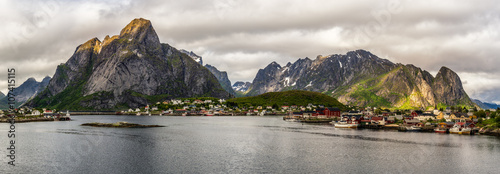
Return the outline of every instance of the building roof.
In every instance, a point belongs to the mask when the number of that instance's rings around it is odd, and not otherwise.
[[[322,111],[326,109],[328,109],[330,111],[341,111],[339,108],[335,107],[328,107],[324,108],[318,108],[317,111]]]

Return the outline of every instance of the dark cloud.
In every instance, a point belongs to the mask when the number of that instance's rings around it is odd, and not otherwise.
[[[0,1],[0,20],[4,22],[0,28],[0,56],[2,60],[0,70],[16,65],[24,72],[19,78],[26,79],[30,76],[40,79],[47,75],[53,75],[56,66],[69,58],[77,46],[95,36],[102,40],[106,35],[116,35],[129,22],[134,18],[141,17],[150,19],[162,42],[170,44],[178,48],[192,50],[203,57],[205,62],[228,72],[230,79],[234,82],[238,80],[251,81],[259,69],[274,61],[283,65],[305,57],[313,58],[318,55],[343,54],[348,51],[358,49],[366,49],[379,56],[398,63],[413,64],[431,72],[437,72],[441,66],[447,66],[459,74],[464,82],[464,86],[471,97],[489,101],[500,101],[500,83],[497,79],[500,75],[500,59],[496,53],[500,48],[500,4],[496,1],[414,1],[398,0],[376,1],[365,0],[351,1],[339,1],[319,0],[306,2],[297,0],[281,1],[269,1],[263,0],[251,1],[229,0],[193,1],[168,1],[160,0],[138,1],[70,1],[49,0],[40,2],[28,1]],[[0,72],[0,76],[5,76],[5,72]]]

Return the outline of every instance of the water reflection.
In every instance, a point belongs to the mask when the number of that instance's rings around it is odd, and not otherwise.
[[[155,117],[119,116],[75,116],[74,121],[68,122],[44,122],[19,124],[19,165],[15,169],[0,167],[0,173],[221,173],[397,173],[494,173],[500,169],[496,162],[500,153],[500,139],[496,137],[482,136],[467,136],[427,133],[405,133],[393,131],[353,130],[337,129],[330,125],[314,125],[285,122],[279,117]],[[113,123],[119,121],[124,121],[142,124],[159,124],[167,127],[142,129],[84,127],[79,125],[88,122],[100,122]],[[0,125],[0,131],[7,131],[6,126]],[[1,142],[5,142],[6,136],[0,136]]]

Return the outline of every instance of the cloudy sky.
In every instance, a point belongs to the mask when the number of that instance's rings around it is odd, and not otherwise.
[[[496,1],[422,1],[417,2],[402,0],[378,1],[368,0],[355,1],[351,0],[341,1],[262,0],[246,1],[241,0],[173,1],[164,0],[150,1],[64,1],[52,0],[46,1],[0,0],[0,70],[0,84],[4,84],[0,91],[5,93],[7,84],[7,68],[17,68],[16,81],[18,86],[29,77],[34,77],[39,80],[48,75],[53,76],[56,66],[67,61],[78,45],[94,37],[102,40],[107,35],[117,35],[123,27],[135,18],[141,17],[151,20],[162,43],[168,43],[177,48],[191,50],[203,57],[204,63],[214,65],[220,70],[227,71],[231,81],[252,81],[259,69],[274,61],[283,65],[306,57],[314,58],[318,55],[343,54],[350,50],[365,49],[380,57],[388,59],[396,63],[413,64],[435,75],[441,66],[446,66],[458,73],[469,96],[489,102],[500,103],[500,57],[497,53],[500,48],[500,3]]]

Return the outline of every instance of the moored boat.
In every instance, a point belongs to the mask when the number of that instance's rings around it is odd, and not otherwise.
[[[335,123],[335,121],[334,123],[333,121],[329,123],[334,124],[335,128],[356,128],[360,125],[358,123],[354,122],[348,122],[344,120],[343,121],[339,121]]]
[[[422,128],[417,126],[413,126],[415,125],[411,126],[407,126],[406,128],[406,131],[421,131]]]
[[[444,128],[438,128],[440,127],[436,128],[435,127],[434,132],[439,133],[447,133],[448,131],[448,129]]]
[[[469,126],[465,125],[468,123],[462,122],[458,122],[448,131],[452,134],[471,134],[471,130],[472,130]]]

